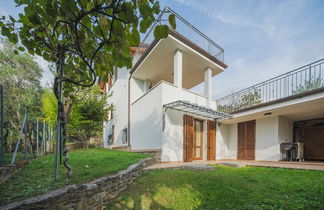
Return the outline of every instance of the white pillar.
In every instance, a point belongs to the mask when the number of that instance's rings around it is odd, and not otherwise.
[[[144,92],[145,92],[149,91],[150,83],[150,81],[148,80],[144,80]]]
[[[211,78],[212,80],[212,69],[208,67],[208,68],[205,69],[204,76],[204,95],[209,99],[208,104],[208,106],[210,106],[210,102],[212,95],[212,83]]]
[[[182,52],[178,49],[177,49],[174,55],[174,85],[181,89],[182,87]]]

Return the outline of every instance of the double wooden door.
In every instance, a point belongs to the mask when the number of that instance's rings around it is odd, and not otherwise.
[[[183,142],[184,148],[184,161],[189,162],[195,160],[204,160],[204,121],[200,119],[197,119],[189,115],[184,115],[184,144]],[[207,160],[215,160],[215,136],[216,132],[215,127],[215,121],[207,121]]]
[[[238,124],[238,135],[237,154],[237,159],[244,160],[255,160],[255,120],[251,121],[250,121],[239,123]]]

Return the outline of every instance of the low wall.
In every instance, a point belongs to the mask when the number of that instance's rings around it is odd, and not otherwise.
[[[134,152],[144,154],[151,157],[152,158],[153,158],[155,163],[160,163],[161,161],[161,150],[157,149],[155,150],[131,150],[131,152]]]
[[[118,196],[119,193],[128,187],[126,186],[142,173],[142,169],[147,166],[153,164],[153,158],[149,158],[140,161],[130,166],[125,170],[121,171],[116,174],[97,179],[89,183],[83,184],[76,184],[67,186],[63,188],[51,191],[46,194],[34,197],[21,201],[9,204],[5,206],[0,206],[0,209],[81,209],[95,209],[101,207],[101,205]]]

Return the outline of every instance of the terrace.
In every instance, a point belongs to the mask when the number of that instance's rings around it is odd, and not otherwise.
[[[150,47],[155,40],[154,35],[154,30],[157,25],[169,25],[167,20],[169,14],[174,14],[176,19],[176,30],[170,28],[170,30],[177,33],[184,37],[215,58],[223,63],[224,63],[224,49],[222,48],[200,31],[192,25],[182,17],[170,8],[166,7],[158,17],[154,23],[145,36],[141,43],[137,49],[134,54],[133,61],[133,66],[136,66],[136,64],[145,53]]]
[[[232,114],[249,110],[255,108],[272,104],[286,100],[300,97],[317,92],[324,91],[324,67],[323,69],[324,59],[319,60],[280,75],[242,90],[224,97],[217,100],[217,110],[223,112]]]

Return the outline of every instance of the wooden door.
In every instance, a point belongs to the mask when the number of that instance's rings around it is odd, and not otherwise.
[[[238,134],[237,153],[237,159],[244,160],[255,160],[255,120],[251,121],[250,121],[239,123],[238,124]]]
[[[193,144],[194,132],[193,117],[188,115],[184,115],[184,134],[183,150],[183,154],[184,158],[183,158],[185,162],[189,162],[193,161]]]
[[[215,146],[216,144],[216,125],[215,121],[207,121],[207,160],[215,160],[216,150]]]
[[[203,121],[198,119],[194,119],[194,140],[193,142],[194,158],[192,159],[197,160],[202,160],[203,158]]]

